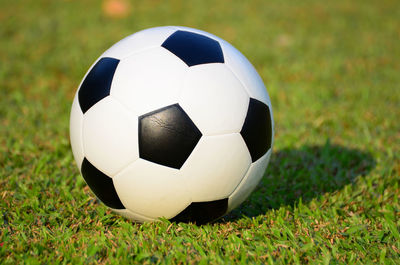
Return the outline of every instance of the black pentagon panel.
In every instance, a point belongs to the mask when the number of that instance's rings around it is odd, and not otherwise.
[[[166,166],[178,169],[182,166],[193,150],[202,135],[201,133],[189,117],[178,104],[174,104],[139,117],[139,156],[144,159]]]
[[[220,44],[215,40],[203,35],[191,32],[178,30],[168,37],[164,42],[162,46],[174,54],[187,64],[188,66],[192,66],[200,64],[213,63],[224,63],[224,58],[222,50]]]
[[[125,209],[116,192],[112,179],[103,173],[94,166],[85,158],[82,163],[81,170],[83,176],[86,182],[91,189],[95,194],[103,203],[109,207],[116,209]]]
[[[99,101],[110,94],[110,89],[113,77],[120,60],[106,57],[99,60],[94,66],[88,74],[82,84],[79,90],[78,95],[79,103],[83,113],[84,113]]]
[[[176,216],[170,220],[173,222],[190,222],[195,223],[199,225],[211,222],[223,216],[227,212],[228,204],[228,199],[226,199],[204,202],[194,202],[192,203],[180,213]]]
[[[261,157],[271,148],[272,134],[272,126],[271,121],[270,110],[268,106],[260,101],[250,98],[249,106],[247,114],[241,132],[240,132],[248,148],[253,162],[257,160]]]

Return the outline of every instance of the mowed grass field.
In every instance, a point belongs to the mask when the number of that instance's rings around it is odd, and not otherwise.
[[[0,264],[26,263],[31,264],[163,263],[234,264],[260,263],[273,264],[313,263],[334,264],[400,264],[400,259],[400,59],[400,1],[367,1],[227,1],[134,1],[121,10],[127,14],[106,15],[113,8],[95,0],[23,1],[0,0]],[[74,94],[85,72],[100,54],[118,40],[141,29],[161,25],[183,25],[211,32],[229,41],[247,56],[262,76],[271,97],[275,122],[275,145],[270,164],[258,188],[239,208],[215,223],[199,226],[162,220],[156,223],[136,224],[116,215],[98,202],[81,177],[73,159],[69,141],[69,113]]]

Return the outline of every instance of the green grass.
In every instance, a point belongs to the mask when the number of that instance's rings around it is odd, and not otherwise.
[[[85,263],[213,263],[247,263],[400,264],[400,258],[400,117],[400,5],[398,1],[260,1],[175,1],[171,4],[157,0],[132,2],[130,16],[118,19],[106,17],[102,12],[100,1],[10,1],[0,0],[0,211],[0,263],[8,264]],[[113,214],[97,201],[80,176],[70,151],[68,128],[71,102],[78,84],[91,63],[107,48],[125,36],[142,29],[160,25],[185,25],[209,31],[231,42],[252,61],[267,85],[272,100],[276,129],[274,152],[265,176],[257,189],[244,204],[216,223],[200,226],[189,224],[171,224],[167,220],[139,225]]]

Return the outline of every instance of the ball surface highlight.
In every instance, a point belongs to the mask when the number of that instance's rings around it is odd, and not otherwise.
[[[270,100],[262,80],[250,62],[229,43],[207,32],[185,27],[168,26],[147,29],[129,36],[117,43],[101,55],[89,70],[80,85],[73,102],[70,120],[70,139],[75,160],[85,181],[98,198],[115,212],[137,222],[151,221],[161,217],[176,221],[193,222],[201,224],[216,220],[243,202],[257,185],[264,173],[270,158],[273,141],[273,118]]]

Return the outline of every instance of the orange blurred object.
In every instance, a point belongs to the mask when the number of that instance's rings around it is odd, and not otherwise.
[[[129,2],[125,0],[104,0],[102,6],[103,11],[105,15],[110,17],[117,18],[122,18],[127,16],[130,12],[131,8]]]

